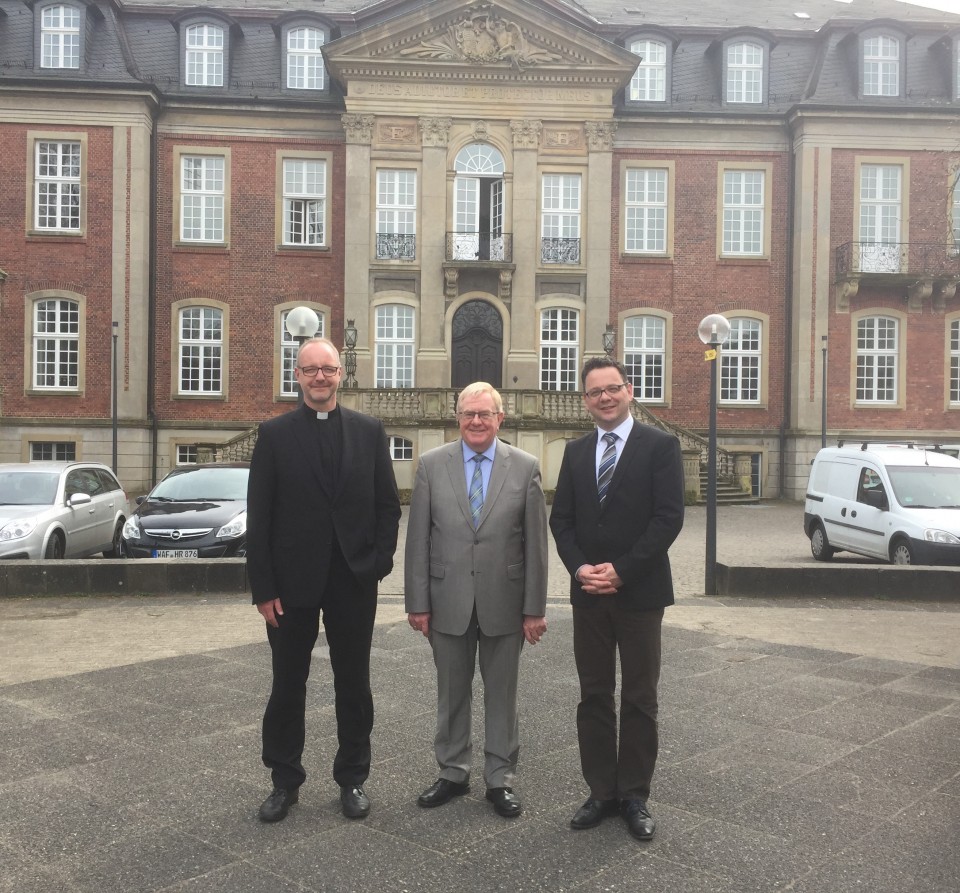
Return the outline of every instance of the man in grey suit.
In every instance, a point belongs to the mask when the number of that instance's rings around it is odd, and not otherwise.
[[[470,791],[472,684],[477,656],[484,685],[486,797],[499,815],[509,818],[521,814],[521,804],[512,787],[519,753],[517,694],[520,655],[523,643],[536,644],[546,630],[547,528],[545,504],[538,462],[533,456],[496,439],[504,416],[500,394],[484,381],[466,386],[456,403],[461,439],[426,452],[420,459],[411,501],[406,538],[405,565],[406,606],[411,627],[429,637],[438,674],[438,712],[434,751],[440,770],[438,780],[418,797],[420,807],[434,808]]]

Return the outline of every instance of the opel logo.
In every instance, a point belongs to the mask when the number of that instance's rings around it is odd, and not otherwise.
[[[176,529],[171,532],[171,538],[174,540],[179,540],[181,537],[181,530]]]

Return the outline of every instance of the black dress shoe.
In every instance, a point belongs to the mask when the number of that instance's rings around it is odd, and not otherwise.
[[[619,810],[619,803],[618,799],[602,800],[589,798],[577,811],[569,823],[573,830],[583,830],[598,826],[603,818],[616,815]]]
[[[459,783],[444,778],[440,778],[419,796],[417,801],[419,806],[425,808],[437,807],[445,804],[455,797],[467,794],[470,790],[468,782]]]
[[[340,795],[342,812],[345,817],[353,819],[365,818],[370,813],[370,801],[360,786],[355,786],[349,787],[343,786]]]
[[[265,801],[261,804],[258,815],[260,820],[266,822],[276,822],[284,819],[287,815],[291,806],[298,802],[298,792],[296,788],[291,789],[275,788]]]
[[[519,800],[510,787],[501,787],[499,788],[491,788],[486,791],[486,799],[492,803],[497,814],[506,818],[518,817],[523,809]]]
[[[637,799],[623,800],[621,807],[621,812],[630,833],[634,838],[643,841],[653,840],[656,824],[649,811],[645,801]]]

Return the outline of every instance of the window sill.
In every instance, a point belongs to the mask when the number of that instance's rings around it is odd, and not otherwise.
[[[627,252],[622,252],[620,256],[621,262],[628,264],[659,265],[674,265],[674,259],[672,255],[650,254],[646,254]]]
[[[873,403],[855,402],[853,405],[854,410],[868,410],[891,411],[901,411],[905,409],[904,405],[897,403]]]
[[[173,395],[173,399],[190,401],[207,400],[225,402],[227,399],[226,395],[222,393],[215,394],[211,393],[178,393]]]
[[[25,234],[28,241],[58,242],[67,243],[86,240],[86,232],[81,230],[76,231],[60,230],[30,230]]]
[[[224,243],[203,243],[175,242],[173,248],[175,253],[223,254],[228,254],[230,249],[228,244]]]
[[[735,266],[739,265],[750,266],[765,266],[770,265],[771,259],[767,256],[734,256],[721,256],[717,258],[717,264],[724,266]]]
[[[301,257],[306,253],[331,254],[331,246],[327,245],[277,245],[275,251],[278,256],[297,256]]]
[[[83,396],[83,391],[77,388],[47,389],[27,388],[25,392],[26,396],[31,397],[79,397]]]

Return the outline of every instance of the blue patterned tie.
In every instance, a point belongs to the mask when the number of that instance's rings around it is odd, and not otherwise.
[[[602,438],[606,444],[598,470],[598,479],[597,484],[599,501],[602,506],[607,494],[608,488],[613,475],[616,462],[616,447],[617,435],[611,432],[603,434]]]
[[[470,505],[472,522],[475,529],[478,527],[483,504],[483,488],[481,468],[481,464],[484,459],[483,455],[478,453],[472,459],[475,465],[470,485],[469,494],[469,501]]]

